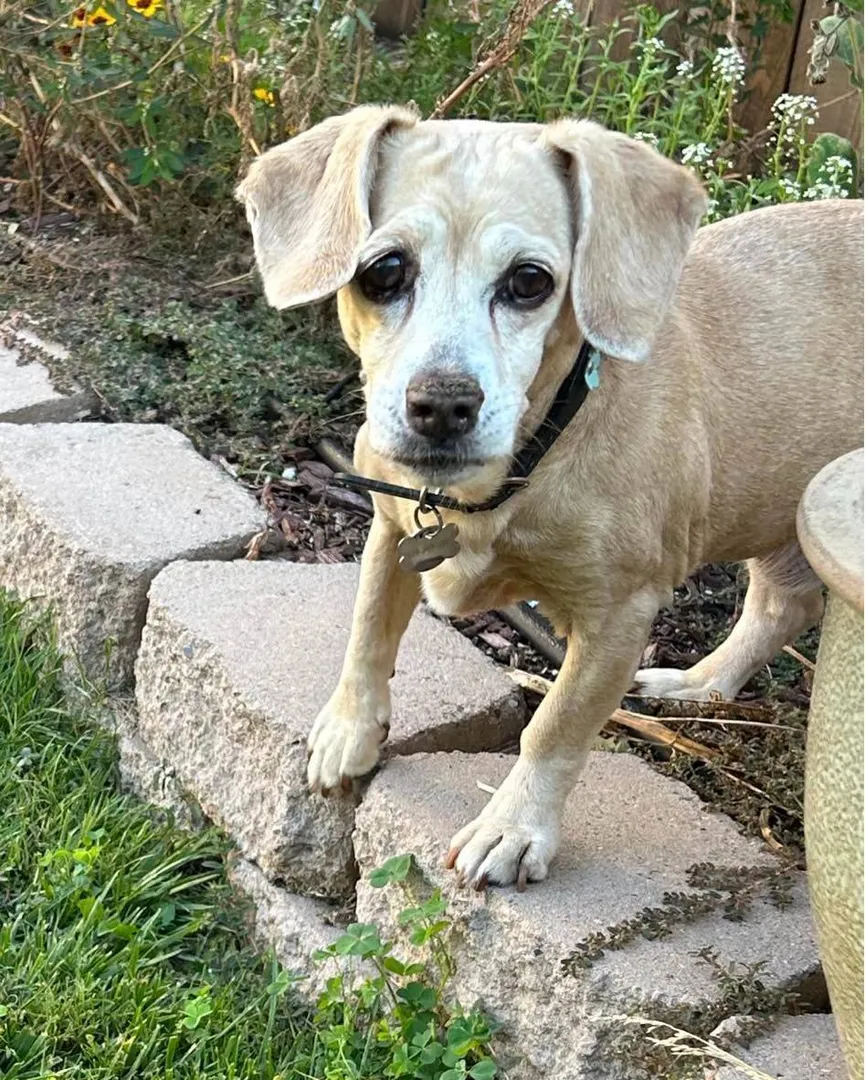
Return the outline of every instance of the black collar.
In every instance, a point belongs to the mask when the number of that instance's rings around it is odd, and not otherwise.
[[[408,488],[347,473],[335,473],[333,482],[345,487],[408,499],[426,507],[434,507],[471,514],[495,509],[528,483],[531,474],[584,403],[590,389],[597,385],[597,377],[600,355],[588,342],[583,342],[571,371],[562,383],[543,421],[530,439],[514,457],[508,477],[493,496],[481,503],[465,503],[442,493]]]

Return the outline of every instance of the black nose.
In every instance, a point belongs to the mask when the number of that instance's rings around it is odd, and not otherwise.
[[[473,377],[462,375],[426,373],[413,378],[406,389],[406,414],[409,425],[417,434],[436,440],[468,434],[476,425],[484,395],[478,382]]]

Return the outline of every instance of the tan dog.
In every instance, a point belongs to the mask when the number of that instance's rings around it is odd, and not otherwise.
[[[461,553],[420,576],[397,569],[397,542],[414,528],[412,503],[378,495],[342,677],[310,734],[309,784],[325,793],[374,767],[390,720],[389,687],[401,636],[421,595],[440,613],[452,615],[491,609],[533,597],[569,643],[564,668],[523,734],[518,762],[480,816],[454,837],[448,862],[473,885],[544,879],[558,843],[562,809],[597,732],[634,682],[651,694],[706,699],[714,690],[729,698],[788,642],[822,616],[821,588],[796,545],[795,509],[807,482],[826,462],[862,444],[862,202],[836,201],[764,209],[696,231],[707,201],[693,175],[649,148],[590,123],[562,121],[546,127],[461,121],[421,122],[406,109],[365,107],[324,123],[257,159],[242,187],[267,298],[282,309],[337,294],[343,334],[362,362],[368,415],[355,449],[355,467],[364,475],[481,502],[498,489],[515,451],[532,437],[585,339],[605,355],[599,385],[530,478],[529,486],[491,512],[444,515],[460,526]],[[728,641],[690,671],[636,670],[654,617],[678,583],[703,562],[748,559],[751,578],[744,611]]]

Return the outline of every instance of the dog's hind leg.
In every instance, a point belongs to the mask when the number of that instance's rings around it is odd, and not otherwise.
[[[822,585],[808,564],[798,544],[794,542],[766,557],[747,561],[750,580],[741,616],[727,639],[710,655],[688,670],[662,669],[643,669],[634,677],[638,692],[647,696],[704,701],[719,696],[731,700],[753,676],[801,633],[819,621],[823,611]]]

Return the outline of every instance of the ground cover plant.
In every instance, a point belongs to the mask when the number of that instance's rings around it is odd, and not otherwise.
[[[0,907],[0,1074],[7,1080],[107,1080],[113,1078],[176,1080],[356,1080],[408,1076],[426,1080],[492,1080],[497,1068],[488,1051],[490,1028],[478,1013],[463,1014],[442,1004],[450,973],[446,942],[450,924],[440,897],[408,905],[403,920],[430,963],[403,963],[374,926],[357,924],[334,930],[334,945],[324,952],[342,964],[314,1008],[300,1003],[293,977],[271,956],[256,956],[250,943],[247,908],[231,893],[224,870],[229,843],[214,829],[188,834],[155,817],[145,805],[117,791],[114,740],[63,701],[58,683],[59,663],[44,621],[0,593]],[[374,881],[380,887],[401,887],[411,863],[407,855],[382,868]],[[370,972],[356,984],[348,977],[361,960]]]

